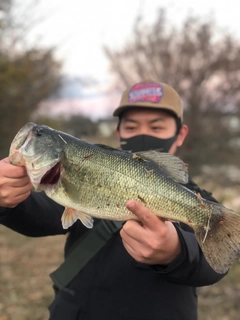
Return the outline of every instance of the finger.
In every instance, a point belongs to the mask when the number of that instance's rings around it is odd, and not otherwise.
[[[21,194],[17,194],[16,196],[13,195],[9,200],[8,198],[3,201],[0,197],[0,206],[5,207],[13,208],[14,207],[25,200],[30,195],[30,191],[28,191],[26,192]]]
[[[141,232],[141,229],[139,232],[138,228],[140,227],[142,230],[142,227],[138,225],[138,226],[135,226],[136,222],[134,221],[129,221],[127,222],[126,222],[120,232],[120,235],[123,240],[127,243],[132,246],[136,246],[137,243],[139,243],[139,236]],[[132,226],[131,227],[131,222],[133,222]],[[130,224],[128,225],[126,227],[126,224]]]
[[[28,189],[24,191],[22,189],[21,191],[18,195],[17,194],[15,198],[18,202],[19,204],[19,199],[24,199],[28,197],[30,194],[31,190]],[[24,200],[20,200],[22,201]]]
[[[140,257],[138,253],[134,248],[135,247],[133,247],[125,241],[124,240],[122,241],[124,246],[126,250],[134,259],[138,261]]]
[[[15,166],[11,164],[10,163],[8,158],[4,158],[0,163],[0,171],[2,172],[2,176],[8,177],[11,178],[19,178],[27,176],[27,172],[25,167]]]
[[[7,185],[3,188],[0,187],[0,200],[2,204],[0,204],[0,206],[4,206],[3,203],[7,206],[9,206],[13,203],[19,202],[23,201],[22,198],[26,198],[30,193],[30,190],[31,192],[33,186],[32,186],[31,182],[29,182],[24,185],[21,184],[19,187],[14,187],[11,185],[7,186]]]
[[[5,176],[9,178],[16,179],[25,177],[29,176],[27,174],[26,168],[25,167],[21,167],[10,165],[9,166],[4,169],[6,169],[5,172]]]
[[[125,242],[123,239],[123,244],[126,250],[136,261],[147,264],[152,264],[152,258],[147,256],[146,257],[144,253],[143,255],[143,251],[141,247],[140,246],[136,246],[136,247],[131,245],[131,243]],[[154,262],[155,264],[155,261]]]
[[[4,158],[0,161],[2,162],[6,162],[5,163],[11,164],[11,162],[9,156]]]
[[[15,187],[15,191],[14,189],[15,194],[20,194],[18,195],[24,194],[30,192],[33,188],[32,183],[30,182],[24,185],[20,185],[19,187]]]
[[[129,200],[126,204],[127,209],[134,213],[143,224],[146,227],[152,230],[157,230],[159,227],[159,222],[163,223],[164,225],[164,222],[160,220],[159,219],[155,214],[138,202],[133,200]]]
[[[0,184],[0,197],[3,201],[7,201],[11,202],[12,201],[10,200],[19,195],[21,196],[23,194],[27,193],[32,190],[33,187],[30,181],[28,179],[23,185],[22,181],[19,182],[19,186],[14,185],[14,183],[7,183],[2,187]]]
[[[137,221],[132,220],[128,220],[123,226],[120,232],[121,237],[126,240],[129,236],[130,237],[133,239],[139,241],[137,242],[141,242],[141,239],[145,238],[146,228],[141,224]]]
[[[31,182],[28,176],[20,178],[7,178],[6,183],[6,185],[8,185],[14,188],[18,188],[29,187],[31,189],[33,187]]]

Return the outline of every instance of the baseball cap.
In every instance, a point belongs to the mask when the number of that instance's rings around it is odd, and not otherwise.
[[[155,108],[170,111],[183,121],[183,106],[180,97],[174,88],[164,83],[156,82],[151,79],[147,79],[135,84],[124,91],[121,98],[119,106],[114,110],[113,116],[118,116],[125,110],[131,107],[136,107]]]

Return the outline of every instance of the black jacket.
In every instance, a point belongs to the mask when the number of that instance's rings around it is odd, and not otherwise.
[[[167,266],[149,266],[135,261],[126,251],[122,244],[122,241],[118,231],[110,240],[79,273],[66,289],[59,291],[50,307],[50,320],[172,320],[197,320],[197,302],[196,287],[213,284],[218,281],[224,276],[213,271],[206,261],[198,244],[191,228],[183,224],[175,224],[176,228],[180,238],[183,250],[181,257]],[[43,193],[32,193],[30,197],[13,209],[7,209],[0,213],[0,223],[18,232],[28,236],[36,237],[66,233],[61,224],[62,207],[51,200]],[[85,232],[91,232],[78,221],[70,229],[65,248],[66,255],[69,249],[78,237]],[[208,192],[199,189],[191,180],[186,187],[200,193],[206,199],[216,201]]]

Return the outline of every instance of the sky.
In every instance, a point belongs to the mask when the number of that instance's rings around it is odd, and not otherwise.
[[[163,7],[167,9],[167,17],[172,24],[180,25],[189,12],[202,16],[210,15],[214,17],[216,21],[220,26],[225,27],[240,35],[240,25],[239,20],[240,4],[239,0],[218,1],[212,0],[204,1],[180,0],[176,1],[168,0],[129,0],[125,1],[115,0],[70,0],[66,1],[62,0],[38,0],[37,11],[44,17],[43,22],[38,25],[31,34],[31,39],[45,45],[57,45],[57,56],[64,60],[64,72],[73,75],[86,75],[93,76],[100,80],[103,80],[108,77],[108,62],[102,49],[105,44],[111,48],[120,48],[127,40],[131,38],[131,31],[137,15],[141,13],[145,21],[151,24],[155,19],[158,8]]]
[[[28,37],[28,41],[37,43],[42,46],[56,46],[56,57],[63,61],[63,72],[71,76],[80,77],[88,77],[93,78],[102,83],[109,83],[112,79],[109,70],[109,63],[103,51],[103,46],[107,46],[113,49],[119,48],[131,38],[132,28],[136,19],[137,15],[141,14],[146,23],[152,23],[156,18],[157,11],[160,7],[167,9],[167,18],[173,25],[180,26],[189,13],[199,16],[209,16],[213,18],[219,26],[232,32],[240,37],[240,25],[239,21],[240,1],[238,0],[219,1],[215,0],[202,1],[184,0],[129,0],[125,1],[119,0],[46,0],[38,0],[38,4],[36,7],[36,13],[43,17],[42,22],[37,24]],[[32,1],[30,0],[18,0],[22,3]]]

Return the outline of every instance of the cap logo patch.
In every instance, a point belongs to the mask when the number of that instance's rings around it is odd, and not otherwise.
[[[130,103],[141,102],[145,102],[158,103],[161,99],[163,95],[163,90],[162,86],[158,83],[154,83],[150,82],[151,83],[138,83],[132,86],[132,87],[129,93],[128,100]]]

